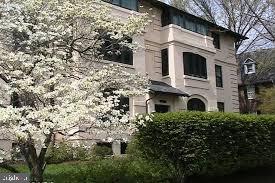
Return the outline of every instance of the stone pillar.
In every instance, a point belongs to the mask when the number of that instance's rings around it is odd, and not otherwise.
[[[112,147],[113,155],[116,156],[121,155],[121,142],[118,140],[117,140],[112,143]]]

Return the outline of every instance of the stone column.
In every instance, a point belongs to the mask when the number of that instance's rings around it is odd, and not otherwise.
[[[112,147],[113,155],[116,156],[121,155],[121,142],[118,140],[117,140],[112,143]]]

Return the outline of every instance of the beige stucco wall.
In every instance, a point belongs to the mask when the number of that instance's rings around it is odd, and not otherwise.
[[[146,62],[146,72],[151,79],[165,82],[191,95],[191,98],[198,98],[205,102],[208,111],[217,111],[217,102],[225,102],[225,112],[239,112],[238,90],[237,83],[237,66],[234,47],[234,38],[226,33],[221,33],[220,41],[221,47],[220,49],[215,49],[213,43],[213,38],[196,33],[182,28],[176,25],[161,26],[161,10],[145,2],[141,11],[148,12],[153,15],[152,24],[148,26],[146,34],[144,35]],[[190,52],[201,55],[207,59],[207,70],[208,78],[204,79],[184,75],[183,58],[183,52]],[[161,49],[163,49],[168,47],[169,57],[169,76],[162,77],[161,54]],[[224,88],[216,88],[215,64],[222,66]],[[187,99],[186,98],[179,103],[186,106],[181,108],[186,108]],[[150,107],[152,112],[155,107]],[[148,11],[149,8],[153,8],[153,10]],[[170,108],[177,110],[175,107]]]

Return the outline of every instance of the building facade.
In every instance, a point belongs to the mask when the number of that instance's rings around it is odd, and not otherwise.
[[[143,48],[134,53],[128,50],[116,57],[106,56],[103,63],[115,63],[120,64],[129,70],[129,72],[138,72],[149,77],[151,81],[150,92],[145,96],[124,99],[123,103],[129,106],[127,109],[132,116],[139,113],[165,112],[182,111],[188,110],[207,111],[239,112],[239,99],[238,92],[237,71],[238,65],[236,61],[234,45],[236,41],[246,38],[238,34],[202,19],[172,7],[164,3],[154,0],[109,0],[108,4],[111,8],[113,15],[125,20],[131,14],[137,15],[141,12],[149,12],[152,18],[152,22],[147,28],[144,35],[131,38],[131,40],[140,44]],[[81,134],[72,140],[85,140],[91,142],[97,142],[104,138],[104,134],[93,136],[89,134]],[[121,146],[125,147],[121,140],[117,140],[112,145],[114,154],[118,154],[122,153]],[[5,139],[0,140],[0,144],[7,146],[3,149],[9,149],[12,147],[11,143],[2,143]],[[124,137],[119,137],[117,139],[121,139]]]
[[[144,36],[132,38],[139,43],[145,48],[133,54],[132,60],[128,62],[115,61],[122,63],[125,67],[148,76],[152,81],[149,94],[145,97],[137,97],[129,100],[129,109],[132,115],[137,113],[154,112],[162,112],[192,110],[205,111],[214,111],[239,112],[239,104],[237,74],[238,65],[236,61],[234,45],[236,41],[246,38],[238,34],[197,17],[172,7],[164,3],[157,1],[139,1],[135,0],[125,1],[118,1],[112,0],[111,5],[114,15],[124,18],[129,16],[133,11],[137,14],[140,12],[149,12],[152,17],[152,22],[148,27]]]

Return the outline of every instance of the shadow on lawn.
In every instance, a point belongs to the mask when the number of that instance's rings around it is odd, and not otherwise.
[[[257,168],[245,171],[241,171],[234,174],[225,176],[217,177],[211,177],[213,178],[208,177],[204,177],[190,178],[192,179],[188,182],[191,183],[275,183],[275,165],[272,166]]]

